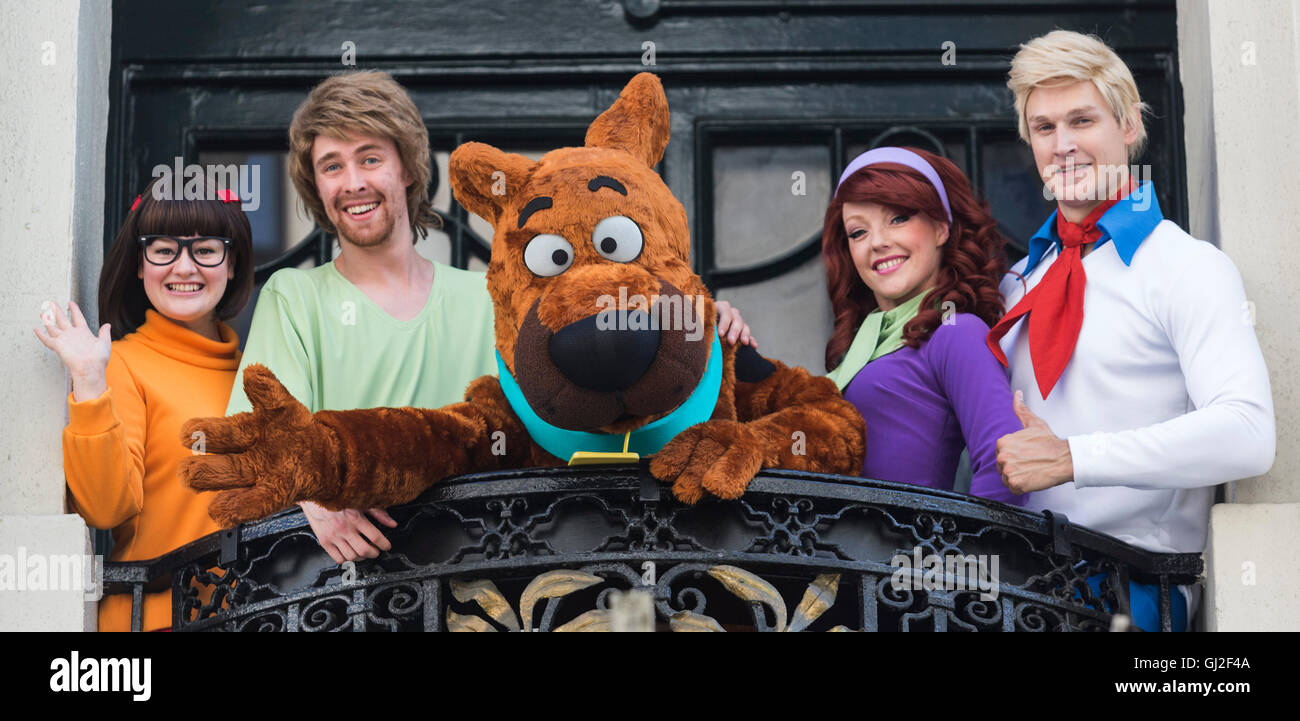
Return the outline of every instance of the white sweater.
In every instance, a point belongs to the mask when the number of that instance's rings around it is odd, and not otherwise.
[[[1160,552],[1203,552],[1215,484],[1263,474],[1272,466],[1276,441],[1270,384],[1240,276],[1230,259],[1212,244],[1192,238],[1172,221],[1162,220],[1137,248],[1126,267],[1114,242],[1104,242],[1083,258],[1086,280],[1083,323],[1073,355],[1048,399],[1044,400],[1035,381],[1024,319],[1000,341],[1010,365],[1012,388],[1022,390],[1028,408],[1048,423],[1057,436],[1069,439],[1075,481],[1032,494],[1026,508],[1066,513],[1070,522],[1110,534],[1139,547]],[[1009,310],[1024,296],[1026,286],[1010,272],[1000,285]],[[1025,280],[1032,289],[1059,255],[1053,244]],[[1026,258],[1012,269],[1022,273]]]

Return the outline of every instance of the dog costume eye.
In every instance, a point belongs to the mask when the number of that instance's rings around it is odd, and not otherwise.
[[[604,219],[598,223],[593,231],[592,240],[596,250],[602,257],[615,262],[624,263],[631,262],[639,256],[643,246],[643,237],[638,225],[632,220],[624,216],[613,216]]]
[[[524,263],[533,274],[542,277],[556,276],[564,272],[572,264],[574,255],[572,245],[561,236],[552,234],[542,234],[533,237],[524,248]]]

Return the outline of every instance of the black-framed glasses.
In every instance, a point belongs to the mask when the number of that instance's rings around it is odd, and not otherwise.
[[[195,264],[205,267],[219,266],[226,258],[228,247],[233,243],[230,238],[214,236],[202,236],[186,239],[182,239],[165,235],[144,235],[139,237],[138,241],[143,248],[145,259],[152,264],[162,266],[169,265],[176,261],[182,251],[187,250]]]

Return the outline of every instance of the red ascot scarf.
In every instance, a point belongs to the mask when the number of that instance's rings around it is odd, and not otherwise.
[[[1101,204],[1079,224],[1066,221],[1058,209],[1056,226],[1062,249],[1059,256],[1048,269],[1039,283],[1022,298],[990,331],[987,337],[987,344],[994,355],[1003,366],[1008,366],[1008,361],[999,344],[1000,340],[1021,317],[1026,317],[1031,361],[1040,393],[1045,400],[1058,381],[1073,353],[1083,321],[1083,308],[1086,274],[1082,265],[1082,245],[1101,239],[1102,231],[1096,224],[1105,213],[1134,189],[1131,180],[1129,186],[1116,197]],[[1033,319],[1027,315],[1034,310]]]

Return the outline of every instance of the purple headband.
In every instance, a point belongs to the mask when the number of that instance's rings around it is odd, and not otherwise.
[[[885,146],[873,149],[863,153],[852,160],[842,173],[836,188],[836,194],[848,177],[857,171],[867,166],[882,163],[894,163],[903,165],[918,172],[929,181],[936,190],[951,223],[952,215],[947,194],[941,179],[931,165],[918,154],[900,147]]]

